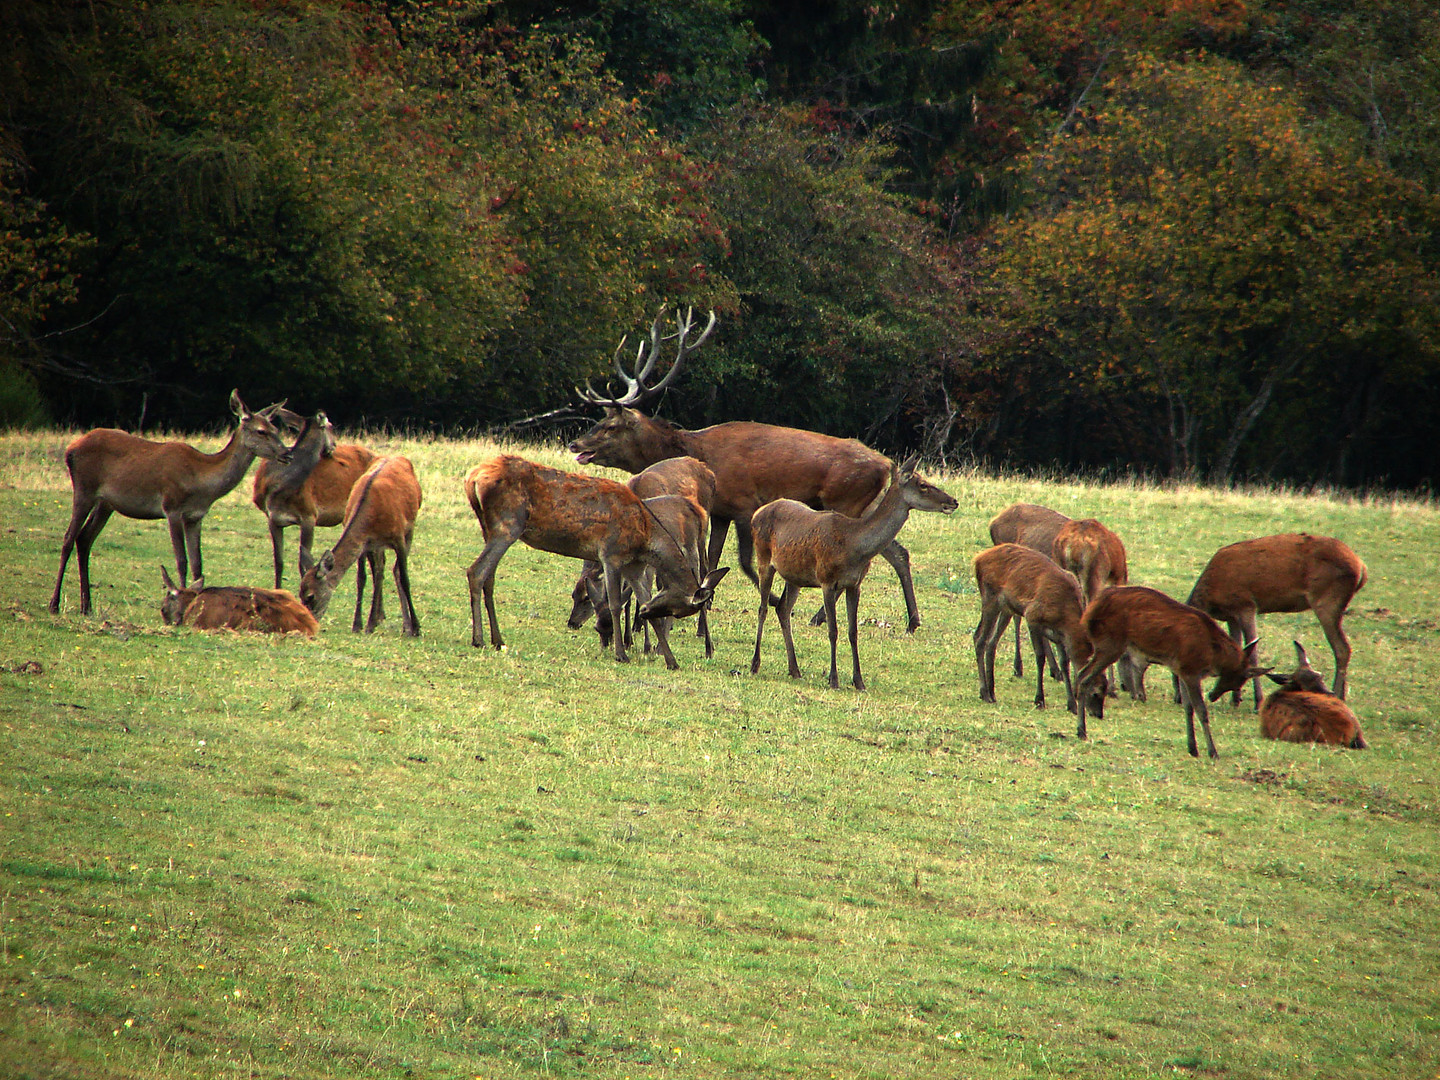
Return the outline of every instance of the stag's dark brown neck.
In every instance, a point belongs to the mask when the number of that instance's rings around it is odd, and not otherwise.
[[[701,456],[694,451],[694,433],[676,427],[666,422],[642,415],[642,422],[637,426],[635,434],[636,467],[628,470],[637,473],[660,461],[683,456]]]

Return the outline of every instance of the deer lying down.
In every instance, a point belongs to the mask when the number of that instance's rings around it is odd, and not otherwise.
[[[1188,752],[1198,757],[1194,721],[1198,711],[1211,759],[1218,756],[1211,734],[1205,698],[1201,691],[1201,678],[1219,676],[1209,695],[1210,702],[1244,685],[1249,679],[1269,672],[1253,665],[1256,642],[1252,640],[1242,650],[1210,616],[1148,587],[1124,587],[1107,589],[1086,610],[1081,623],[1096,651],[1075,678],[1080,707],[1077,737],[1086,738],[1086,692],[1090,683],[1128,652],[1168,667],[1178,678],[1185,706]]]
[[[751,674],[759,671],[761,642],[774,577],[778,571],[786,584],[776,611],[786,645],[790,677],[800,677],[791,630],[791,612],[802,587],[821,587],[830,641],[831,660],[828,685],[838,689],[836,597],[843,590],[847,602],[848,630],[853,662],[852,686],[861,691],[865,688],[858,657],[858,591],[874,557],[891,545],[913,509],[951,513],[959,504],[954,498],[915,473],[916,457],[901,466],[890,463],[890,483],[881,499],[862,517],[852,517],[833,511],[817,511],[795,500],[779,499],[760,507],[751,521],[761,602]]]
[[[1319,673],[1311,667],[1303,645],[1295,641],[1299,667],[1287,677],[1270,673],[1269,678],[1281,686],[1266,697],[1260,709],[1260,733],[1265,738],[1299,743],[1316,742],[1358,749],[1367,748],[1357,717],[1345,702],[1329,691]]]
[[[166,592],[161,609],[163,621],[172,626],[187,625],[200,630],[228,630],[276,633],[299,633],[309,637],[315,636],[319,626],[311,612],[289,591],[242,587],[205,587],[202,578],[198,578],[187,588],[178,588],[162,566],[162,581]]]
[[[1035,657],[1037,682],[1035,707],[1045,708],[1044,684],[1046,641],[1053,642],[1059,651],[1068,709],[1074,713],[1077,708],[1071,680],[1071,662],[1078,668],[1090,659],[1093,649],[1081,626],[1084,603],[1079,580],[1039,552],[1017,544],[1003,543],[979,553],[973,563],[981,605],[981,618],[973,634],[982,701],[995,703],[995,658],[998,645],[1008,623],[1015,618],[1028,624]],[[1103,716],[1104,680],[1098,680],[1089,706],[1096,716]]]

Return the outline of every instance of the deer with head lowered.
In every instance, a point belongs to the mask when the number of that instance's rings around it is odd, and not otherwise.
[[[1367,748],[1357,717],[1345,702],[1329,691],[1322,677],[1310,664],[1305,650],[1299,641],[1294,641],[1299,666],[1289,675],[1268,674],[1268,678],[1281,685],[1265,698],[1260,710],[1260,733],[1265,738],[1299,743],[1315,742],[1357,749]]]
[[[838,689],[836,596],[843,591],[846,598],[849,637],[853,664],[852,684],[858,691],[865,688],[858,655],[858,591],[874,557],[892,543],[913,509],[950,513],[959,505],[954,498],[915,473],[916,460],[913,456],[902,465],[890,464],[890,482],[881,499],[859,518],[832,511],[817,511],[795,500],[778,499],[761,506],[752,519],[761,603],[751,673],[759,671],[761,642],[775,574],[786,582],[776,610],[784,638],[791,677],[800,677],[791,630],[791,612],[802,587],[820,587],[830,642],[829,686]]]
[[[269,461],[262,461],[254,476],[251,501],[266,516],[272,545],[275,587],[280,589],[283,579],[283,531],[290,526],[299,526],[302,561],[311,555],[315,527],[339,526],[343,521],[348,498],[356,481],[370,466],[377,455],[361,445],[336,442],[334,429],[323,412],[307,419],[292,449],[290,463],[272,467]]]
[[[229,630],[277,633],[298,633],[313,638],[319,626],[313,614],[289,591],[244,587],[206,587],[198,577],[187,587],[176,586],[163,566],[161,570],[165,594],[162,604],[162,618],[167,625],[178,626],[187,625],[200,630]]]
[[[661,653],[670,669],[679,667],[669,648],[665,619],[689,617],[699,611],[709,600],[728,567],[701,574],[697,528],[687,528],[684,518],[699,519],[703,512],[687,497],[672,495],[643,499],[628,487],[609,479],[553,469],[506,453],[473,467],[464,479],[464,492],[481,526],[486,545],[467,572],[471,601],[473,646],[483,647],[483,619],[488,619],[491,646],[499,650],[503,645],[494,606],[494,574],[505,552],[517,541],[541,551],[602,564],[613,633],[615,661],[628,662],[621,617],[622,583],[627,581],[641,603],[639,617],[654,622]],[[659,590],[652,598],[643,577],[647,566],[655,570]]]
[[[710,466],[717,478],[707,565],[717,564],[731,524],[736,532],[740,565],[753,582],[758,580],[753,563],[752,515],[764,504],[782,498],[858,518],[881,493],[889,476],[891,460],[859,442],[799,429],[742,421],[728,422],[697,430],[684,430],[639,411],[671,385],[687,356],[706,343],[717,321],[713,313],[699,338],[690,342],[694,313],[686,311],[673,334],[663,335],[659,316],[652,325],[649,338],[639,346],[633,375],[621,366],[624,339],[614,355],[615,370],[627,388],[620,397],[607,397],[589,389],[576,391],[582,399],[605,410],[604,418],[569,445],[581,464],[591,463],[638,473],[661,459],[689,455]],[[920,624],[907,550],[893,539],[879,554],[893,566],[900,580],[907,610],[907,629],[913,632]],[[676,342],[670,369],[657,382],[647,385],[667,342]]]
[[[290,453],[271,417],[283,406],[283,402],[252,413],[233,390],[229,403],[238,423],[224,449],[210,455],[178,441],[154,442],[116,429],[98,428],[81,435],[69,444],[64,455],[72,486],[72,516],[62,542],[60,565],[49,611],[59,613],[63,579],[72,550],[76,553],[80,582],[82,615],[93,612],[88,560],[93,543],[113,513],[140,520],[167,519],[179,580],[185,585],[192,569],[197,578],[203,574],[200,538],[202,520],[212,504],[236,486],[257,456],[287,461]]]
[[[357,566],[357,600],[351,629],[360,632],[365,583],[365,567],[369,566],[373,592],[369,617],[362,627],[371,634],[385,617],[383,606],[383,575],[387,549],[395,552],[394,578],[405,636],[420,637],[420,628],[412,597],[408,572],[408,560],[416,519],[422,504],[422,492],[409,459],[398,456],[378,458],[356,483],[349,496],[342,533],[333,548],[315,562],[302,550],[301,557],[302,575],[298,596],[317,617],[323,615],[339,580],[352,564]]]
[[[1077,708],[1070,665],[1078,669],[1090,659],[1093,648],[1081,625],[1085,604],[1078,579],[1046,556],[1020,544],[1003,543],[979,553],[973,563],[981,605],[981,618],[973,634],[982,701],[995,703],[995,654],[1007,623],[1013,618],[1028,624],[1035,658],[1037,687],[1034,705],[1044,709],[1046,640],[1058,647],[1068,709],[1074,713]],[[1090,711],[1102,718],[1105,688],[1102,676],[1091,688]]]
[[[992,545],[1011,543],[1022,545],[1053,560],[1054,539],[1061,528],[1071,520],[1068,516],[1041,505],[1030,503],[1016,503],[997,514],[990,522],[988,527]],[[1017,678],[1023,676],[1020,620],[1015,623],[1015,644],[1014,673]],[[1052,678],[1060,678],[1059,664],[1047,648],[1046,653]]]
[[[1086,738],[1086,703],[1089,684],[1103,675],[1105,669],[1129,653],[1170,668],[1179,683],[1185,707],[1188,752],[1198,757],[1194,718],[1199,713],[1210,759],[1218,756],[1210,729],[1208,711],[1200,680],[1209,676],[1219,676],[1209,695],[1210,702],[1245,684],[1247,680],[1269,672],[1254,665],[1256,641],[1249,641],[1242,650],[1206,613],[1179,602],[1152,588],[1124,585],[1104,591],[1086,610],[1081,623],[1095,650],[1075,678],[1079,703],[1078,738]]]
[[[715,475],[703,462],[689,456],[666,459],[633,476],[625,485],[643,499],[666,495],[682,496],[692,501],[702,512],[699,516],[683,515],[681,521],[694,536],[675,537],[683,546],[694,545],[698,551],[702,578],[706,570],[706,533],[715,490]],[[603,648],[608,647],[613,628],[610,624],[603,569],[598,562],[587,561],[572,591],[572,609],[568,622],[570,629],[578,629],[594,613]],[[697,631],[704,641],[707,659],[713,656],[713,643],[709,632],[707,610],[703,605],[697,616]],[[646,622],[646,651],[649,651],[648,626]],[[622,607],[629,603],[628,595]]]
[[[1335,663],[1334,694],[1343,701],[1345,697],[1351,648],[1341,622],[1352,598],[1366,583],[1367,569],[1354,551],[1338,539],[1301,533],[1273,535],[1231,544],[1216,551],[1198,578],[1187,603],[1226,623],[1234,639],[1254,640],[1258,635],[1256,616],[1261,613],[1313,611],[1331,647]],[[1260,705],[1259,679],[1254,684],[1255,707]],[[1238,705],[1240,695],[1237,687],[1234,700]]]

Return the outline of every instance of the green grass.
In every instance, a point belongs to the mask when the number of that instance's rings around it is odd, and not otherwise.
[[[1436,784],[1440,512],[1427,502],[1037,481],[966,474],[939,477],[962,505],[954,516],[914,515],[907,529],[925,626],[910,638],[893,573],[878,563],[862,594],[864,693],[827,690],[824,631],[798,630],[803,680],[787,679],[779,630],[770,619],[761,674],[750,676],[755,592],[738,572],[717,593],[717,657],[708,663],[689,631],[677,637],[678,673],[651,659],[616,666],[587,630],[564,629],[574,564],[517,547],[501,563],[496,591],[507,652],[472,650],[464,571],[481,546],[459,479],[491,446],[375,437],[368,442],[411,457],[426,493],[411,566],[423,638],[401,640],[397,608],[375,636],[351,634],[347,584],[312,641],[170,630],[159,621],[159,566],[171,559],[164,525],[113,518],[94,549],[97,615],[80,618],[73,564],[60,617],[46,613],[70,497],[57,433],[0,437],[0,1075],[22,1077],[1011,1076],[1433,1077],[1440,1062],[1440,814]],[[1182,596],[1214,548],[1240,538],[1302,528],[1345,538],[1369,564],[1370,582],[1351,608],[1352,700],[1373,749],[1362,753],[1265,743],[1249,709],[1215,708],[1216,764],[1189,758],[1176,705],[1117,702],[1079,743],[1068,712],[1032,709],[1033,683],[1000,675],[998,707],[978,703],[970,634],[978,616],[969,565],[992,513],[1019,498],[1102,518],[1126,539],[1133,579]],[[245,483],[205,519],[205,567],[211,584],[269,584],[269,545]],[[1327,673],[1331,659],[1312,616],[1263,616],[1263,654],[1287,665],[1295,635]]]

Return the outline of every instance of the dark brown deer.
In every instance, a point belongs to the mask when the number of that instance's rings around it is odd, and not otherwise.
[[[752,519],[761,603],[751,673],[759,671],[761,641],[774,578],[777,572],[786,583],[776,610],[783,633],[791,677],[800,677],[791,630],[791,612],[802,587],[820,587],[830,642],[829,686],[838,689],[836,596],[845,592],[853,667],[852,684],[857,690],[865,689],[858,654],[858,591],[874,557],[892,543],[913,509],[950,513],[959,505],[954,498],[915,473],[916,459],[912,457],[902,466],[890,463],[890,482],[881,499],[862,516],[853,517],[833,511],[818,511],[792,499],[779,499],[762,506]]]
[[[1341,623],[1352,598],[1366,584],[1367,569],[1354,551],[1338,539],[1299,533],[1268,536],[1232,544],[1218,550],[1200,574],[1187,602],[1226,624],[1235,640],[1258,638],[1257,614],[1313,610],[1331,648],[1335,662],[1334,691],[1338,698],[1345,699],[1351,647]],[[1255,706],[1260,707],[1260,686],[1257,678],[1254,685]],[[1234,700],[1238,705],[1240,695],[1237,689]]]
[[[989,532],[992,544],[1015,543],[1036,551],[1052,559],[1055,536],[1063,526],[1071,520],[1068,516],[1043,506],[1031,503],[1015,503],[998,514],[989,522]],[[1023,668],[1020,621],[1015,622],[1015,644],[1014,673],[1017,678],[1023,676]],[[1052,678],[1060,678],[1059,667],[1055,657],[1046,650]]]
[[[313,638],[319,628],[315,616],[289,591],[241,587],[205,587],[201,578],[196,578],[187,589],[176,585],[162,566],[162,582],[166,590],[161,609],[164,623],[174,626],[188,625],[199,630],[228,630],[276,633],[298,633]]]
[[[666,495],[676,495],[688,498],[704,512],[699,521],[687,520],[687,524],[699,528],[695,540],[701,558],[700,569],[702,576],[709,569],[705,559],[709,513],[714,501],[715,477],[709,467],[697,459],[685,456],[658,462],[632,477],[627,486],[643,499]],[[597,628],[604,648],[609,646],[611,631],[608,603],[605,598],[603,570],[597,562],[587,560],[572,592],[572,609],[567,625],[576,630],[594,613],[597,617]],[[713,643],[709,632],[707,607],[702,607],[697,616],[697,630],[705,644],[707,658],[713,657]],[[623,607],[630,602],[627,594]],[[648,624],[646,651],[648,652]]]
[[[1025,621],[1029,629],[1036,666],[1036,708],[1045,707],[1044,678],[1047,640],[1058,647],[1068,709],[1074,713],[1077,707],[1071,677],[1072,662],[1077,670],[1090,659],[1093,649],[1080,624],[1085,606],[1079,580],[1043,554],[1015,543],[1003,543],[979,553],[973,561],[982,614],[973,635],[982,701],[995,703],[995,656],[1001,636],[1012,618]],[[1103,717],[1104,685],[1096,679],[1090,710]]]
[[[283,531],[290,526],[300,526],[300,551],[310,558],[315,528],[342,525],[349,495],[356,481],[370,466],[377,456],[365,447],[352,443],[336,444],[331,424],[322,413],[308,420],[293,448],[290,464],[274,467],[263,460],[255,473],[252,490],[252,502],[267,518],[274,563],[275,587],[279,589],[283,580]]]
[[[1281,686],[1266,697],[1260,709],[1260,733],[1264,738],[1300,743],[1315,742],[1357,749],[1367,748],[1357,717],[1347,704],[1328,690],[1322,677],[1310,664],[1303,646],[1296,640],[1298,667],[1291,674],[1283,676],[1271,673],[1268,677]]]
[[[755,582],[751,520],[756,509],[781,497],[858,518],[881,493],[889,476],[890,460],[859,442],[798,429],[741,421],[725,423],[698,430],[681,429],[640,412],[639,407],[654,399],[672,382],[686,357],[706,342],[717,322],[713,313],[697,341],[687,341],[694,321],[689,311],[677,320],[676,333],[662,337],[660,317],[652,324],[649,342],[640,344],[633,376],[624,370],[620,359],[625,343],[615,353],[615,368],[627,388],[621,397],[605,397],[589,389],[577,392],[586,402],[604,407],[606,417],[569,445],[581,464],[591,463],[637,473],[663,459],[689,455],[707,463],[717,478],[707,565],[717,565],[729,528],[734,524],[741,568]],[[897,571],[905,599],[909,632],[920,624],[907,550],[894,541],[880,553]],[[646,386],[666,342],[676,341],[675,358],[663,378]]]
[[[349,496],[342,533],[336,544],[315,563],[304,551],[301,556],[302,574],[299,597],[316,616],[323,616],[338,581],[351,565],[357,565],[357,597],[352,629],[360,632],[364,589],[364,561],[369,564],[373,593],[369,618],[364,624],[364,631],[371,634],[385,617],[383,606],[383,574],[387,549],[395,552],[393,573],[405,636],[420,637],[420,627],[413,602],[408,571],[408,559],[417,516],[422,504],[422,492],[409,459],[398,456],[378,458],[356,483]]]
[[[197,579],[203,572],[201,557],[201,523],[210,506],[238,484],[257,455],[284,462],[290,453],[271,417],[283,402],[252,413],[233,390],[229,403],[239,422],[224,449],[211,455],[179,441],[155,442],[116,429],[96,428],[78,437],[67,446],[65,459],[72,486],[72,516],[63,538],[59,571],[48,610],[59,613],[63,578],[72,550],[76,553],[80,580],[82,615],[93,612],[88,562],[93,543],[113,513],[140,520],[167,519],[179,581],[185,585],[192,569]]]
[[[1210,702],[1245,684],[1246,680],[1269,672],[1254,665],[1255,641],[1248,642],[1242,650],[1208,615],[1150,588],[1127,585],[1106,590],[1086,609],[1081,625],[1096,651],[1075,677],[1080,708],[1077,737],[1086,738],[1086,706],[1088,686],[1109,666],[1130,652],[1169,668],[1179,681],[1185,708],[1188,752],[1198,757],[1194,720],[1198,711],[1207,742],[1209,758],[1218,757],[1210,730],[1208,711],[1201,687],[1202,678],[1219,676],[1209,695]]]
[[[669,648],[664,618],[683,618],[699,612],[728,568],[701,575],[699,550],[684,543],[686,517],[696,521],[704,511],[686,498],[672,495],[643,500],[627,486],[608,479],[549,468],[513,455],[501,454],[471,469],[464,481],[465,494],[481,526],[486,545],[468,571],[472,618],[472,645],[483,647],[483,618],[488,618],[491,645],[498,650],[503,646],[493,601],[495,571],[503,555],[516,541],[549,553],[600,563],[604,569],[606,592],[613,626],[621,627],[622,580],[628,582],[641,602],[640,617],[655,621],[661,653],[670,669],[679,667]],[[613,635],[616,662],[629,662],[623,632]],[[643,578],[647,567],[653,568],[662,587],[652,599]]]

